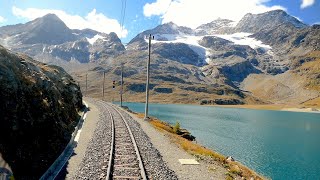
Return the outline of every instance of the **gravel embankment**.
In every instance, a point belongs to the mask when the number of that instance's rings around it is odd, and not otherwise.
[[[128,125],[129,125],[137,143],[143,161],[148,175],[149,179],[159,179],[169,180],[167,179],[173,180],[178,179],[174,171],[170,170],[167,165],[163,160],[161,155],[158,150],[154,147],[149,138],[138,123],[129,115],[125,112],[121,110],[119,110],[123,115],[127,121]]]
[[[106,174],[108,162],[110,148],[111,132],[111,121],[106,107],[108,107],[106,102],[91,99],[90,101],[98,108],[100,113],[98,121],[93,135],[88,145],[84,156],[82,161],[79,165],[78,170],[75,175],[72,179],[97,179],[104,178]],[[128,123],[135,138],[149,179],[165,180],[170,179],[178,179],[174,172],[168,168],[167,164],[163,161],[162,157],[158,150],[153,146],[148,137],[141,128],[140,125],[127,114],[122,111],[120,111],[127,120]]]
[[[93,135],[88,145],[83,159],[78,168],[78,171],[72,179],[99,179],[105,176],[107,169],[111,140],[111,127],[110,118],[107,113],[108,113],[103,106],[102,101],[92,101],[99,110],[100,112],[98,121]]]

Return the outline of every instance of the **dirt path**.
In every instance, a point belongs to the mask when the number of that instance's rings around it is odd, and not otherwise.
[[[74,150],[74,153],[69,160],[67,164],[66,170],[67,174],[66,175],[66,179],[73,179],[74,176],[77,171],[77,169],[83,158],[89,142],[91,139],[95,130],[97,122],[99,119],[99,115],[100,113],[96,106],[90,101],[90,100],[86,99],[85,100],[89,107],[88,113],[84,123],[81,129],[81,131],[80,136],[77,137],[78,143]]]

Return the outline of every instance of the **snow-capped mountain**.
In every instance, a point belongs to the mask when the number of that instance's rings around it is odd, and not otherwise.
[[[141,75],[145,72],[145,61],[147,57],[148,42],[147,38],[150,34],[155,37],[152,41],[152,55],[154,60],[151,65],[153,69],[154,79],[175,84],[184,83],[179,89],[204,92],[202,88],[192,86],[185,89],[185,85],[199,84],[207,86],[224,87],[218,91],[214,91],[219,95],[229,92],[239,98],[246,98],[239,88],[240,83],[253,74],[272,76],[293,71],[304,63],[315,60],[314,53],[320,51],[320,25],[309,26],[281,10],[277,10],[259,14],[247,14],[238,23],[225,19],[218,19],[193,29],[176,25],[172,22],[164,24],[138,34],[125,47],[115,33],[107,34],[88,29],[80,30],[71,30],[56,16],[51,14],[24,24],[0,27],[0,43],[11,50],[25,53],[39,60],[52,62],[61,61],[74,61],[83,63],[95,61],[107,65],[123,62],[131,68],[125,74],[126,78],[141,79]],[[118,67],[107,67],[98,69],[108,70],[110,76],[120,74]],[[138,83],[137,88],[141,88]],[[110,61],[114,63],[105,63]]]
[[[288,24],[286,25],[291,25],[298,29],[307,27],[307,25],[303,23],[296,18],[292,16],[291,16],[284,11],[282,10],[273,10],[275,11],[271,11],[260,14],[253,14],[249,13],[247,14],[239,21],[234,29],[234,32],[242,32],[255,33],[259,32],[263,30],[270,29],[268,30],[274,29],[281,25]]]
[[[24,24],[13,25],[0,27],[0,44],[14,51],[25,53],[38,59],[45,59],[45,61],[53,61],[56,59],[67,61],[75,60],[84,63],[91,61],[95,61],[103,57],[106,58],[115,56],[124,51],[125,49],[120,40],[115,33],[105,34],[90,29],[78,30],[73,30],[68,28],[63,21],[53,14],[49,14],[47,15]]]
[[[197,35],[201,35],[216,34],[224,34],[230,32],[230,31],[236,24],[237,23],[231,20],[218,18],[218,19],[215,20],[209,23],[201,25],[195,29]]]

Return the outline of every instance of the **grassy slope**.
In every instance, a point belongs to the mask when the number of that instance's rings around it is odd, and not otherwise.
[[[313,61],[307,62],[303,64],[299,67],[297,68],[296,73],[302,76],[308,77],[307,78],[307,80],[305,84],[305,87],[308,89],[314,90],[320,92],[320,51],[315,51],[310,53],[306,56],[316,59]],[[310,107],[320,107],[320,97],[316,97],[318,98],[313,98],[308,101],[304,102],[303,105]]]
[[[160,93],[153,90],[150,91],[150,102],[165,103],[175,103],[196,104],[200,104],[200,100],[207,99],[209,100],[214,99],[242,99],[242,98],[233,93],[233,89],[225,85],[222,85],[217,88],[212,87],[210,84],[200,83],[196,83],[193,79],[190,84],[184,83],[174,82],[159,80],[155,79],[151,77],[150,82],[152,84],[156,84],[156,88],[172,88],[173,92],[171,93]],[[124,78],[124,92],[123,97],[124,101],[143,102],[145,101],[145,92],[143,91],[139,92],[131,91],[127,88],[127,86],[134,83],[141,84],[145,84],[145,80],[146,78],[144,73]],[[119,101],[120,81],[119,75],[116,75],[113,70],[106,73],[105,88],[105,100],[110,101]],[[88,71],[88,91],[87,95],[93,97],[102,98],[102,93],[103,75],[101,72],[93,71]],[[199,87],[197,88],[204,87],[210,89],[218,89],[226,91],[227,93],[220,95],[214,92],[198,92],[189,90],[185,90],[180,87],[188,87],[186,86]],[[72,72],[74,78],[79,82],[83,92],[85,94],[85,77],[86,79],[85,71]],[[247,94],[247,95],[244,101],[248,103],[260,103],[262,102],[254,98]],[[112,90],[112,81],[116,79],[116,88]],[[161,74],[162,76],[166,76],[166,74]]]

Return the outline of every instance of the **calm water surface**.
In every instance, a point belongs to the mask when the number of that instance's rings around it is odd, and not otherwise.
[[[198,142],[227,156],[231,155],[237,160],[261,174],[272,179],[320,179],[320,114],[312,113],[284,112],[279,111],[257,110],[230,108],[211,107],[191,105],[155,104],[150,104],[149,114],[174,125],[178,120],[182,128],[186,128],[196,137]],[[135,112],[144,112],[144,104],[140,103],[123,103]]]

